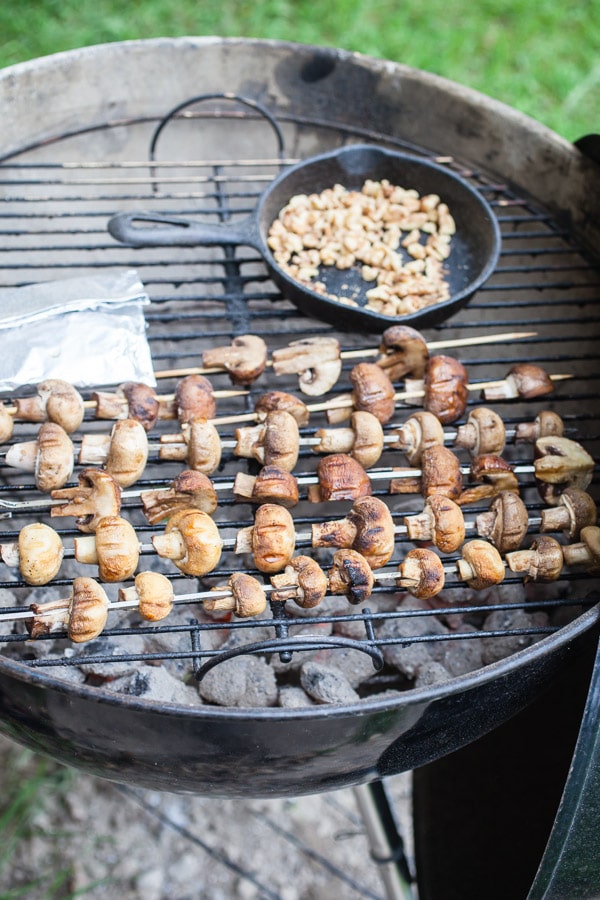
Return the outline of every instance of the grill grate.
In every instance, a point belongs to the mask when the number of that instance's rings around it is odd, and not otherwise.
[[[106,233],[106,222],[116,211],[137,209],[215,221],[235,220],[250,214],[263,188],[284,166],[308,155],[307,148],[367,140],[429,156],[467,178],[490,202],[502,230],[502,253],[495,273],[464,310],[425,335],[433,340],[517,330],[535,330],[536,336],[517,342],[466,348],[457,352],[474,382],[503,377],[513,363],[526,359],[543,365],[549,373],[570,373],[547,402],[503,401],[493,404],[509,428],[532,419],[541,408],[552,408],[563,417],[568,433],[598,459],[600,434],[594,405],[598,395],[597,342],[600,271],[564,225],[510,186],[447,157],[432,156],[416,146],[362,129],[333,129],[327,122],[282,116],[281,129],[294,155],[278,154],[271,125],[252,109],[230,110],[215,101],[213,109],[187,110],[162,123],[142,118],[111,122],[94,130],[95,157],[90,159],[90,132],[72,132],[28,149],[0,164],[0,286],[10,287],[119,267],[136,267],[153,302],[147,314],[149,340],[156,369],[198,366],[204,350],[248,331],[263,336],[271,351],[293,339],[332,331],[327,325],[306,318],[276,291],[258,254],[246,247],[131,249],[117,244]],[[526,585],[516,576],[508,576],[500,587],[477,597],[449,576],[441,609],[387,609],[391,591],[381,585],[374,590],[372,609],[301,617],[272,604],[268,620],[205,621],[192,600],[180,607],[186,617],[155,625],[132,623],[129,612],[113,613],[102,636],[85,650],[85,665],[136,661],[187,660],[198,677],[227,654],[210,646],[210,634],[225,627],[246,636],[251,645],[231,651],[279,654],[283,662],[304,651],[351,645],[372,656],[375,671],[364,690],[366,694],[392,686],[406,689],[411,683],[385,669],[381,649],[395,644],[467,642],[473,639],[520,638],[513,649],[559,629],[566,619],[595,602],[596,581],[582,571],[567,571],[552,585]],[[0,634],[5,653],[31,667],[59,671],[82,663],[79,654],[54,634],[32,643],[19,625]],[[14,578],[14,570],[2,569],[2,614],[35,598],[55,598],[70,585],[73,574],[90,574],[89,568],[69,561],[50,585],[35,592]],[[217,571],[199,580],[186,578],[172,568],[166,573],[178,594],[207,590],[241,568],[261,578],[248,561],[226,552]],[[426,619],[443,615],[450,628],[447,633],[379,638],[378,626],[407,617]],[[251,411],[258,396],[268,388],[298,392],[292,379],[263,376],[245,396],[218,402],[218,416]],[[224,490],[214,517],[225,539],[252,522],[251,511]],[[1,468],[0,505],[41,499],[32,482]],[[549,615],[528,627],[481,628],[487,614],[520,609]],[[343,515],[348,505],[315,506],[303,500],[293,511],[296,525],[302,532],[313,523]],[[1,523],[0,541],[13,541],[27,521],[50,521],[48,508],[37,511],[7,510]],[[138,489],[167,485],[181,467],[151,459]],[[339,626],[344,621],[363,629],[363,637],[293,635],[298,626]],[[135,497],[123,505],[144,545],[158,529],[147,526]],[[421,510],[419,496],[388,498],[396,522]],[[238,469],[257,470],[226,453],[215,484],[227,484]],[[519,478],[531,517],[542,508],[531,473]],[[508,444],[506,455],[514,465],[531,465],[531,449]],[[342,334],[343,349],[374,347],[377,338]],[[314,473],[318,457],[303,449],[296,471]],[[87,415],[81,431],[104,432],[108,426]],[[35,433],[35,426],[19,423],[13,441],[25,440]],[[400,539],[389,568],[398,563],[412,544]],[[142,636],[149,640],[145,650],[128,652],[128,640]],[[349,362],[332,394],[348,391]],[[67,528],[58,530],[68,548],[78,531]],[[173,392],[175,377],[160,380],[160,392]],[[210,376],[215,388],[228,387],[226,375]],[[385,452],[381,466],[405,463]],[[483,506],[466,507],[466,518],[473,521]],[[374,494],[387,497],[385,482],[376,482]],[[140,568],[154,566],[152,556],[143,553]],[[452,568],[458,555],[446,555],[443,564]],[[149,436],[175,429],[167,422]],[[395,424],[413,407],[398,408]],[[154,158],[144,159],[145,148],[155,145]],[[301,433],[308,434],[323,421],[316,419]],[[472,391],[469,407],[482,402]],[[233,438],[233,429],[224,429],[223,438]],[[205,154],[197,155],[201,134]],[[119,650],[106,649],[118,638]],[[477,621],[477,631],[463,626]]]

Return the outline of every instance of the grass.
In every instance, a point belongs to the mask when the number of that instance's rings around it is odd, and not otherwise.
[[[0,67],[79,46],[131,39],[183,35],[214,35],[270,38],[337,47],[403,63],[444,76],[500,100],[537,119],[570,140],[599,129],[600,91],[600,0],[566,4],[561,0],[532,3],[527,0],[454,0],[453,4],[443,0],[403,0],[334,0],[318,5],[312,0],[224,0],[217,4],[190,0],[133,0],[128,4],[115,0],[6,0],[0,6]]]

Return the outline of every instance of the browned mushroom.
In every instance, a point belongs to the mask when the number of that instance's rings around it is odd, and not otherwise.
[[[144,471],[148,456],[148,441],[146,432],[141,423],[134,419],[124,419],[116,422],[109,435],[89,434],[84,435],[81,441],[78,462],[84,465],[103,465],[121,487],[128,487],[135,483]]]
[[[51,491],[52,500],[66,501],[58,505],[51,507],[51,517],[67,517],[74,516],[77,528],[82,532],[91,533],[95,532],[99,521],[106,516],[118,516],[121,506],[121,490],[117,482],[110,473],[100,469],[87,468],[78,473],[78,487],[56,489]]]
[[[504,423],[499,415],[494,411],[486,407],[477,407],[469,412],[466,423],[458,426],[455,446],[467,449],[471,455],[476,456],[487,454],[499,455],[503,452],[506,440]]]
[[[558,414],[549,410],[543,410],[535,418],[533,422],[527,423],[518,423],[515,429],[515,442],[525,442],[534,443],[538,438],[552,435],[559,436],[563,436],[564,432],[564,422]]]
[[[404,423],[392,432],[397,438],[396,442],[390,444],[390,448],[403,450],[411,465],[420,465],[423,451],[435,445],[443,445],[445,437],[442,425],[438,418],[433,413],[426,411],[420,411],[410,415]]]
[[[267,414],[264,422],[254,426],[237,428],[235,432],[237,444],[233,451],[236,456],[247,458],[254,458],[264,465],[275,465],[287,471],[292,471],[297,461],[299,450],[299,435],[297,422],[291,414],[285,411],[274,411]]]
[[[564,561],[567,566],[584,566],[586,571],[590,574],[596,575],[600,574],[600,527],[594,525],[585,527],[581,530],[579,543],[563,546]]]
[[[339,549],[334,553],[332,566],[329,572],[329,588],[332,594],[344,594],[351,604],[361,604],[371,596],[375,581],[372,569],[367,559],[355,550],[351,549]]]
[[[57,532],[49,526],[42,523],[31,523],[20,530],[18,540],[10,543],[0,544],[0,551],[3,561],[10,566],[18,566],[22,576],[26,583],[33,586],[45,585],[57,575],[61,565],[64,553],[62,541]]]
[[[317,468],[318,484],[309,486],[307,493],[310,502],[325,502],[341,500],[352,500],[372,494],[371,482],[365,470],[357,461],[347,454],[338,453],[326,456],[319,460]]]
[[[203,364],[206,368],[223,368],[229,373],[231,380],[234,384],[249,384],[255,381],[264,371],[267,361],[267,346],[261,337],[250,334],[244,334],[234,338],[229,346],[213,348],[205,351],[202,358]]]
[[[568,487],[577,487],[584,491],[591,483],[594,467],[594,460],[580,444],[565,437],[549,435],[538,439],[535,443],[535,453],[534,468],[540,494],[546,503],[556,505],[559,501],[561,493]]]
[[[288,510],[278,504],[264,504],[256,510],[254,525],[240,529],[237,533],[234,552],[239,554],[252,552],[256,568],[260,571],[268,574],[280,572],[291,561],[295,545],[295,533],[293,520]]]
[[[299,426],[304,426],[308,424],[310,417],[310,412],[305,403],[298,398],[288,393],[280,391],[270,391],[260,396],[254,406],[256,417],[259,421],[264,421],[268,413],[277,410],[285,411],[291,414],[295,419]]]
[[[188,469],[178,474],[168,488],[145,491],[141,494],[141,502],[145,517],[150,524],[154,524],[172,516],[176,512],[185,509],[197,509],[210,515],[216,510],[218,503],[217,494],[213,485],[208,477],[199,471]]]
[[[171,581],[161,573],[150,571],[146,571],[136,574],[133,587],[120,588],[118,593],[120,601],[129,601],[133,600],[137,602],[140,615],[146,621],[160,621],[169,615],[174,605],[174,593]]]
[[[299,493],[297,480],[292,474],[274,465],[267,465],[262,468],[256,477],[243,472],[236,473],[233,489],[234,497],[240,501],[249,501],[256,504],[271,503],[277,503],[287,508],[295,506],[299,501]]]
[[[151,541],[159,556],[170,559],[185,574],[200,577],[209,573],[217,566],[221,556],[223,543],[216,524],[208,514],[196,509],[185,509],[177,512],[168,520],[164,534],[152,536]]]
[[[302,556],[293,557],[282,573],[274,575],[270,579],[274,590],[270,596],[273,601],[285,602],[291,600],[302,608],[313,608],[321,603],[327,592],[329,584],[327,577],[317,562],[309,556]]]
[[[352,396],[354,407],[358,410],[364,410],[373,414],[381,424],[386,424],[392,418],[395,408],[394,388],[387,374],[376,363],[360,363],[352,368],[349,377],[353,387]]]
[[[339,342],[336,338],[327,336],[316,336],[292,342],[286,347],[274,350],[272,354],[273,368],[276,375],[291,374],[299,374],[299,389],[305,394],[312,396],[319,396],[329,391],[338,380],[342,365]]]
[[[407,375],[419,379],[423,378],[427,361],[429,357],[429,350],[423,337],[417,330],[405,325],[396,325],[384,330],[379,348],[380,354],[377,360],[377,364],[384,369],[392,382],[399,380]]]
[[[435,494],[428,497],[423,510],[420,514],[404,517],[404,524],[407,529],[407,537],[413,541],[432,541],[439,550],[446,553],[454,552],[463,544],[465,536],[465,525],[462,510],[452,499],[440,494]]]
[[[14,419],[4,403],[5,402],[0,402],[0,444],[8,442],[12,436],[14,431]]]
[[[423,379],[423,386],[424,394],[423,405],[424,409],[434,414],[444,424],[454,422],[462,416],[466,410],[468,397],[468,372],[461,362],[453,357],[439,355],[431,357],[427,363]]]
[[[390,494],[421,492],[425,498],[438,494],[457,500],[462,495],[463,476],[458,458],[450,449],[440,445],[434,444],[423,451],[421,455],[421,474],[411,475],[412,470],[403,470],[407,473],[404,477],[392,478],[390,482]],[[404,471],[394,467],[393,472]]]
[[[204,609],[210,611],[233,611],[236,616],[243,618],[260,615],[265,611],[267,604],[266,594],[263,587],[257,579],[245,573],[233,573],[228,579],[226,592],[221,588],[217,587],[212,590],[217,595],[213,598],[208,598],[203,601]]]
[[[501,457],[491,454],[485,454],[475,458],[471,464],[471,479],[475,484],[466,488],[457,499],[458,504],[465,505],[494,497],[501,491],[508,491],[519,492],[518,480],[511,464]]]
[[[76,432],[84,418],[84,406],[82,398],[78,391],[68,382],[58,379],[48,379],[38,384],[35,396],[17,399],[15,403],[17,417],[32,422],[53,422],[59,425],[68,433]]]
[[[221,438],[214,424],[201,417],[196,417],[183,424],[181,434],[177,435],[161,435],[160,442],[159,459],[164,460],[172,460],[185,461],[190,469],[209,475],[216,471],[220,464],[222,452]]]
[[[26,626],[32,638],[36,638],[67,628],[68,637],[74,642],[80,643],[92,640],[100,634],[105,626],[110,605],[104,589],[92,578],[80,576],[74,579],[70,598],[63,600],[53,601],[43,604],[31,603],[30,608],[34,614],[32,620],[28,621]]]
[[[417,548],[408,552],[403,561],[399,564],[398,569],[399,574],[396,578],[396,584],[406,590],[418,599],[428,599],[436,595],[443,589],[445,581],[445,574],[441,560],[435,552],[426,548]]]
[[[9,466],[33,473],[37,488],[41,491],[48,492],[61,487],[67,482],[73,470],[74,458],[74,448],[69,436],[61,426],[52,422],[45,422],[39,429],[36,440],[14,444],[9,447],[5,456],[5,463]]]
[[[378,498],[373,496],[358,498],[344,519],[321,523],[312,524],[312,543],[314,547],[352,548],[363,555],[373,569],[382,567],[388,562],[394,552],[394,526],[390,511],[385,503]]]
[[[468,586],[475,590],[482,590],[502,582],[505,576],[505,568],[499,552],[492,544],[482,540],[474,539],[464,544],[461,557],[456,563],[457,572],[460,579],[466,582]]]
[[[319,429],[315,432],[315,437],[320,442],[312,447],[314,452],[327,454],[338,453],[348,453],[365,468],[373,466],[379,459],[383,450],[384,442],[383,430],[380,421],[371,413],[366,411],[358,410],[351,413],[351,427],[333,429],[329,428]]]
[[[188,375],[178,382],[175,389],[175,399],[166,412],[167,417],[177,418],[181,424],[187,423],[197,418],[210,420],[216,416],[216,403],[210,381],[202,375]]]
[[[492,386],[484,387],[483,394],[486,401],[521,398],[532,399],[553,392],[553,383],[543,368],[530,363],[520,363],[513,366],[505,378]]]
[[[578,540],[582,528],[597,524],[597,507],[592,497],[584,491],[576,487],[568,487],[561,493],[557,506],[541,510],[541,524],[540,528],[541,532],[563,531],[570,540]]]
[[[555,580],[560,576],[563,565],[563,548],[555,539],[547,535],[542,535],[533,542],[530,549],[518,550],[506,554],[506,561],[511,571],[516,573],[523,574],[525,582],[550,582]]]
[[[518,494],[513,491],[501,491],[493,500],[488,511],[477,516],[476,521],[477,530],[480,536],[491,541],[502,554],[517,550],[521,545],[528,528],[528,513],[525,505]]]
[[[113,393],[98,391],[92,393],[92,401],[96,403],[95,416],[99,419],[118,419],[127,418],[134,419],[140,422],[146,431],[151,430],[159,417],[160,403],[153,388],[143,383],[129,382],[123,384]]]
[[[84,564],[98,564],[100,578],[107,582],[117,582],[125,580],[133,575],[138,564],[140,549],[140,545],[134,529],[128,521],[119,516],[107,516],[98,522],[95,534],[74,538],[74,550],[77,561]]]

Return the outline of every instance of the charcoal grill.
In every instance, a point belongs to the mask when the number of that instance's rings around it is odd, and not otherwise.
[[[501,104],[439,78],[398,65],[333,50],[263,41],[186,38],[114,44],[60,55],[13,67],[0,75],[0,103],[5,111],[1,169],[3,247],[0,284],[7,287],[114,268],[135,267],[149,291],[148,336],[156,369],[174,372],[160,381],[161,390],[172,391],[179,370],[198,365],[202,351],[247,331],[262,335],[271,350],[297,338],[332,331],[327,324],[304,316],[270,283],[262,260],[248,247],[129,249],[110,238],[105,225],[114,212],[142,210],[221,222],[241,220],[251,212],[262,190],[287,164],[352,142],[367,142],[424,156],[466,178],[490,203],[502,231],[500,264],[466,308],[426,334],[431,341],[519,330],[537,332],[525,340],[456,350],[474,382],[503,377],[514,362],[533,360],[554,374],[569,373],[548,401],[494,403],[509,428],[533,418],[540,408],[554,408],[595,460],[600,458],[597,414],[598,232],[599,166],[574,146]],[[95,774],[148,787],[232,797],[312,793],[420,767],[478,739],[515,715],[566,672],[598,625],[597,580],[573,570],[549,588],[509,577],[494,592],[443,611],[458,622],[447,641],[468,642],[460,618],[481,610],[537,609],[549,612],[548,624],[513,631],[523,646],[507,658],[439,684],[413,689],[384,667],[377,623],[397,614],[349,610],[346,619],[363,624],[365,636],[352,644],[374,658],[373,672],[360,703],[304,710],[227,708],[158,703],[69,680],[67,672],[80,662],[71,650],[35,652],[21,629],[1,635],[0,692],[3,731],[21,742]],[[86,660],[105,664],[191,660],[197,675],[219,662],[219,653],[205,646],[210,625],[196,621],[192,603],[188,622],[145,626],[114,614]],[[299,653],[336,644],[332,639],[293,636],[294,621],[274,607],[269,640],[252,642],[251,651],[288,660]],[[39,498],[33,484],[3,469],[0,498],[10,516],[2,520],[2,540],[12,540],[32,513],[9,504]],[[266,376],[245,397],[219,402],[219,415],[249,411],[266,386],[296,392],[294,381]],[[239,568],[239,559],[226,553],[218,571],[195,584],[171,571],[176,594],[211,588]],[[216,519],[226,538],[253,519],[224,489]],[[300,530],[343,510],[301,503],[293,515]],[[168,484],[179,468],[151,458],[140,487]],[[530,472],[519,478],[531,515],[542,505]],[[0,587],[27,603],[28,589],[4,570]],[[375,344],[366,334],[342,333],[343,347],[360,350]],[[134,498],[125,506],[144,543],[149,532]],[[531,463],[531,448],[509,445],[507,454],[517,466]],[[241,463],[227,457],[215,480],[227,485]],[[127,641],[141,635],[151,636],[153,650],[127,652]],[[450,579],[445,592],[453,604],[461,599],[460,582]],[[317,458],[303,451],[298,470],[314,472]],[[418,497],[410,507],[391,504],[397,518],[420,508]],[[252,635],[254,621],[234,621],[229,628]],[[84,431],[105,431],[107,425],[86,417]],[[35,429],[20,423],[14,439],[25,440]],[[50,587],[69,590],[70,578],[58,577]],[[489,641],[507,635],[497,630],[477,633]],[[348,365],[335,391],[348,389]],[[227,387],[226,375],[214,375],[214,386]],[[312,624],[333,622],[325,610]],[[77,532],[62,528],[67,547]],[[119,638],[120,648],[114,656],[110,641]],[[394,561],[407,549],[399,543]],[[384,482],[374,492],[386,496]]]

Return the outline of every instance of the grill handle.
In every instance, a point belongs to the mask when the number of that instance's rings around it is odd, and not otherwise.
[[[108,222],[108,231],[119,242],[136,247],[179,246],[214,246],[249,245],[261,251],[262,247],[255,219],[247,218],[234,224],[195,222],[183,218],[166,216],[143,212],[117,213]]]

